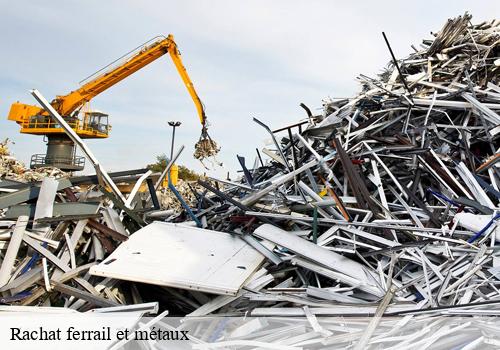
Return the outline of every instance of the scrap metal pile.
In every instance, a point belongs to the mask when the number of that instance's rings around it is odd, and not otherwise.
[[[315,116],[308,110],[308,120],[273,130],[254,118],[272,137],[275,147],[259,151],[254,165],[248,168],[243,157],[238,157],[243,173],[240,181],[212,179],[197,181],[204,191],[196,193],[197,203],[174,216],[160,212],[153,189],[148,198],[127,198],[125,204],[102,186],[80,192],[78,179],[56,180],[47,177],[41,184],[0,184],[6,193],[0,196],[0,208],[8,209],[0,221],[5,251],[0,272],[0,286],[4,303],[27,305],[61,305],[84,311],[95,307],[157,301],[172,314],[184,316],[224,315],[287,316],[342,315],[497,314],[500,301],[500,253],[495,242],[500,239],[500,114],[500,21],[472,25],[467,14],[448,21],[432,40],[426,40],[405,59],[392,60],[377,79],[361,75],[362,92],[352,98],[324,102],[324,114]],[[352,340],[344,329],[345,339],[314,324],[315,336],[337,344]],[[98,176],[84,180],[99,186]],[[90,209],[91,198],[98,199]]]
[[[272,132],[276,150],[263,149],[271,161],[248,170],[240,158],[244,174],[242,183],[226,183],[224,192],[205,182],[199,182],[224,203],[207,205],[206,221],[209,229],[239,234],[250,243],[257,237],[277,245],[273,253],[267,251],[269,284],[267,288],[248,292],[234,304],[232,310],[252,310],[251,315],[304,315],[301,305],[316,307],[315,312],[326,314],[374,313],[378,302],[387,297],[385,313],[396,314],[410,310],[434,310],[439,313],[452,311],[458,304],[462,309],[500,302],[498,289],[500,261],[495,241],[500,240],[499,213],[500,157],[500,126],[499,49],[500,29],[498,21],[474,25],[469,24],[470,16],[466,14],[448,22],[433,41],[424,41],[421,49],[408,57],[391,63],[378,79],[360,76],[364,91],[353,98],[325,103],[323,116],[310,116],[307,128],[301,132],[301,123]]]
[[[11,155],[9,148],[9,139],[6,139],[0,143],[0,179],[3,178],[22,181],[40,181],[45,177],[49,176],[58,178],[66,176],[64,172],[57,168],[51,167],[42,167],[35,169],[27,169],[24,164]]]

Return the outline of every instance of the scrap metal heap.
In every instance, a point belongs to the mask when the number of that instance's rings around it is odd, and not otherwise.
[[[8,138],[1,142],[0,143],[0,179],[6,179],[22,181],[40,181],[45,177],[49,176],[57,178],[66,176],[68,174],[55,167],[41,167],[34,169],[27,168],[23,163],[18,161],[10,152],[9,147],[10,140]]]
[[[500,239],[500,83],[500,20],[470,25],[470,14],[449,20],[432,40],[424,40],[420,48],[406,58],[390,62],[379,77],[359,76],[363,91],[352,98],[325,101],[323,114],[274,131],[255,118],[274,139],[274,149],[259,150],[254,167],[247,168],[244,157],[237,157],[242,167],[241,181],[211,179],[197,181],[205,190],[196,192],[197,204],[173,215],[159,211],[153,190],[148,198],[130,198],[123,204],[97,182],[97,178],[44,179],[41,185],[0,184],[0,209],[6,209],[0,221],[3,257],[0,273],[0,289],[4,303],[18,305],[59,305],[82,311],[97,307],[157,301],[172,314],[184,316],[223,315],[280,316],[307,316],[315,332],[310,337],[341,348],[357,339],[392,331],[384,328],[367,332],[339,331],[335,324],[316,325],[313,315],[456,315],[497,314],[500,309],[500,253],[496,244]],[[83,181],[95,184],[87,191],[77,189]],[[139,177],[139,172],[113,175]]]

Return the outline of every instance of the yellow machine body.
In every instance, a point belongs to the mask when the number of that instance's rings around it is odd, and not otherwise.
[[[177,164],[173,164],[169,172],[163,181],[162,186],[162,187],[167,188],[169,183],[169,178],[171,182],[175,187],[177,185],[178,181],[179,172],[179,168]]]

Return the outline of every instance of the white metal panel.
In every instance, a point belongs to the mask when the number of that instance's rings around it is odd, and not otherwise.
[[[100,276],[159,285],[188,289],[198,290],[211,293],[235,295],[244,283],[260,265],[265,258],[261,254],[239,238],[226,233],[161,222],[154,222],[131,235],[129,239],[121,244],[106,260],[90,269],[90,274]]]
[[[47,218],[53,216],[53,206],[59,183],[55,178],[47,177],[42,180],[42,183],[37,201],[34,217],[35,221],[33,225],[33,230],[45,236],[50,230],[50,224],[43,223],[39,223],[35,220],[42,218]]]

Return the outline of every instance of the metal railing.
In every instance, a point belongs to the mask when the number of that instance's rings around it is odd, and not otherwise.
[[[61,126],[57,123],[55,123],[52,119],[48,118],[43,120],[35,119],[37,118],[33,118],[30,120],[26,120],[22,122],[21,126],[24,128],[61,128]],[[77,120],[73,121],[67,121],[68,124],[75,130],[79,128],[79,122],[80,121]]]
[[[76,132],[83,131],[93,133],[109,134],[110,125],[105,124],[91,124],[83,123],[79,120],[72,121],[67,121],[68,125]],[[35,118],[31,120],[26,120],[21,123],[22,128],[31,129],[62,129],[60,125],[51,119],[39,120]]]
[[[81,156],[76,156],[68,158],[69,157],[48,157],[44,154],[35,154],[31,156],[30,167],[33,168],[37,168],[41,167],[50,166],[59,168],[64,169],[71,168],[76,170],[78,169],[82,170],[85,166],[85,158]]]

